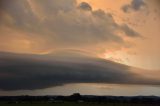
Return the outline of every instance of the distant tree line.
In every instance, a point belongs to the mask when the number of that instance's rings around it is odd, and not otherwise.
[[[149,104],[160,104],[160,97],[154,96],[127,96],[129,97],[125,96],[99,96],[85,95],[81,95],[78,93],[74,93],[73,95],[69,96],[27,96],[29,95],[21,96],[1,96],[0,98],[0,102],[7,103],[32,103],[39,102],[37,103],[41,102],[46,103],[46,102],[48,103],[65,102],[88,102],[105,103],[136,103],[140,104],[138,103]]]

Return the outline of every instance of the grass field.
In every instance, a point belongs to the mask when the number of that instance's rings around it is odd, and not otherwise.
[[[158,106],[160,105],[150,104],[134,104],[120,103],[77,103],[71,102],[68,102],[64,103],[18,103],[20,104],[13,103],[9,104],[1,103],[0,106],[23,106],[21,105],[25,106],[29,106],[27,105],[34,106]]]

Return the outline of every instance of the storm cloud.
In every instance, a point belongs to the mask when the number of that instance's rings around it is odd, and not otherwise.
[[[98,58],[88,56],[78,52],[59,53],[55,53],[46,55],[35,55],[17,54],[1,52],[0,55],[0,89],[3,90],[30,90],[46,88],[50,87],[59,86],[72,83],[101,83],[122,84],[138,84],[155,85],[159,85],[160,81],[146,78],[142,76],[130,71],[131,67],[120,64],[106,60]]]
[[[123,11],[125,12],[129,12],[130,10],[137,11],[141,10],[143,7],[146,7],[146,2],[145,4],[144,0],[132,0],[131,3],[131,4],[124,5],[122,8]]]
[[[125,24],[120,27],[124,30],[124,32],[125,34],[131,37],[140,37],[139,33],[135,32],[135,31]]]
[[[114,43],[123,46],[125,45],[124,37],[118,35],[117,31],[128,32],[126,28],[121,28],[123,25],[117,23],[112,16],[112,14],[101,9],[93,10],[91,5],[89,3],[83,2],[79,4],[74,0],[59,0],[11,0],[13,1],[7,0],[0,0],[1,4],[0,11],[1,16],[0,19],[0,29],[1,33],[7,36],[7,37],[0,36],[0,39],[5,39],[6,42],[10,42],[10,38],[16,42],[20,42],[20,44],[15,43],[10,45],[2,41],[1,48],[8,48],[8,49],[12,48],[12,45],[24,45],[33,50],[41,50],[50,49],[52,50],[56,48],[82,48],[87,46],[98,45],[104,43],[107,45]],[[136,37],[140,35],[126,24],[127,27],[132,30],[132,33],[128,33],[132,35],[124,34],[129,37],[135,36],[137,33]],[[24,40],[30,43],[21,44]],[[17,41],[17,35],[21,35]],[[7,31],[4,30],[11,30]]]
[[[79,8],[85,10],[92,11],[92,7],[87,3],[86,2],[82,2],[79,6]]]

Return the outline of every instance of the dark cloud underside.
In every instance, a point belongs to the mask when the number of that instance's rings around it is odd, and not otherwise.
[[[138,84],[159,85],[160,83],[160,82],[155,80],[148,79],[141,76],[133,73],[129,71],[130,67],[109,61],[97,58],[89,57],[84,55],[80,55],[77,53],[63,53],[54,54],[39,56],[41,55],[29,55],[6,53],[0,53],[0,86],[1,84],[0,89],[3,90],[28,90],[39,89],[57,86],[72,83],[103,83],[124,84]]]

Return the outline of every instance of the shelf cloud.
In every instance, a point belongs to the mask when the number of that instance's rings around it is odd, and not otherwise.
[[[81,53],[80,52],[56,53],[45,55],[33,55],[19,54],[7,53],[1,52],[0,55],[0,89],[3,90],[30,90],[46,88],[57,86],[59,86],[72,83],[100,83],[121,84],[134,84],[155,85],[159,85],[160,81],[143,77],[143,76],[130,71],[131,67],[127,66],[117,63],[102,59],[88,56]]]

